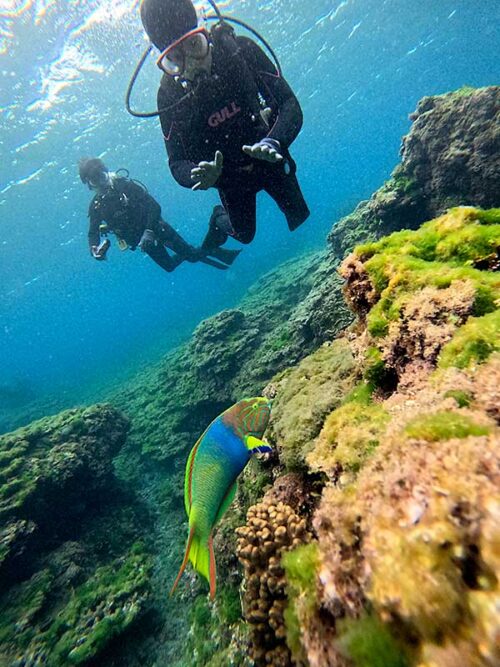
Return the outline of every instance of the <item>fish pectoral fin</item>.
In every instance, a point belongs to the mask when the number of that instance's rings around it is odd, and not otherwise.
[[[221,519],[233,501],[237,491],[237,482],[235,481],[228,490],[221,503],[218,510],[215,521],[213,525],[215,526]]]
[[[247,435],[245,438],[245,444],[247,448],[251,454],[260,453],[268,453],[272,452],[271,446],[267,443],[251,435]]]

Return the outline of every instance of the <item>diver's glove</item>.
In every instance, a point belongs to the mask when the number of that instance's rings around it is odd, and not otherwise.
[[[94,258],[99,261],[102,261],[106,259],[106,254],[110,246],[110,242],[108,238],[104,240],[97,246],[91,246],[91,253]]]
[[[251,146],[249,145],[245,145],[241,148],[246,154],[253,158],[258,159],[272,163],[276,163],[284,159],[281,153],[281,146],[279,141],[269,138],[265,138]]]
[[[223,156],[221,152],[217,150],[213,161],[201,161],[196,168],[191,169],[191,178],[195,183],[192,188],[192,190],[206,190],[214,186],[222,173],[223,161]]]
[[[153,231],[149,229],[145,229],[139,242],[139,246],[142,252],[147,252],[153,248],[156,244],[156,240],[155,235]]]

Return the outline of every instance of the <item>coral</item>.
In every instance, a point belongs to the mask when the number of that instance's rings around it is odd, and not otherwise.
[[[337,405],[353,385],[355,365],[347,340],[340,339],[330,344],[325,344],[294,367],[273,379],[275,395],[271,417],[266,437],[278,450],[280,461],[288,471],[305,467],[305,457],[312,446],[326,415]]]
[[[266,500],[248,509],[246,526],[237,529],[238,539],[238,557],[244,568],[244,616],[250,627],[251,657],[257,666],[269,664],[276,667],[290,665],[290,655],[285,641],[286,633],[284,614],[287,602],[285,592],[285,579],[281,559],[285,552],[308,541],[309,537],[305,520],[300,518],[290,506],[283,503]]]
[[[360,203],[355,211],[335,224],[330,233],[329,240],[334,253],[340,258],[360,243],[376,239],[402,228],[415,229],[425,221],[442,214],[447,208],[463,204],[471,204],[485,208],[497,206],[500,189],[500,158],[497,108],[500,101],[500,86],[478,89],[465,88],[458,92],[432,97],[425,97],[420,101],[416,112],[409,117],[414,121],[409,134],[403,138],[402,161],[386,184],[375,193],[369,201]]]

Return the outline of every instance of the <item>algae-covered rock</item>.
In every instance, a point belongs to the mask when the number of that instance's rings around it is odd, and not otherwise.
[[[362,380],[326,418],[306,461],[312,470],[326,473],[329,480],[314,519],[318,558],[310,591],[302,593],[309,602],[298,625],[296,593],[291,593],[290,629],[296,654],[308,665],[376,665],[449,667],[460,653],[462,664],[488,667],[499,662],[498,637],[500,506],[500,430],[499,426],[500,330],[495,324],[500,305],[500,283],[495,270],[500,237],[498,212],[468,208],[455,209],[415,231],[398,232],[377,242],[358,247],[342,266],[348,302],[360,318],[349,339]]]
[[[291,470],[305,466],[305,458],[312,447],[326,416],[338,405],[354,384],[356,367],[348,342],[343,338],[331,343],[326,343],[315,352],[304,359],[296,366],[291,368],[275,378],[271,385],[274,396],[273,407],[267,434],[269,441],[277,447],[281,463]]]
[[[0,519],[1,523],[0,562],[0,573],[12,575],[12,567],[20,556],[28,556],[27,551],[35,537],[38,549],[45,540],[53,541],[58,532],[65,529],[65,525],[83,514],[89,504],[94,503],[100,492],[106,491],[112,475],[112,459],[124,443],[128,429],[128,421],[115,409],[108,405],[98,405],[90,408],[70,410],[53,417],[43,419],[11,433],[0,436]]]
[[[442,350],[441,366],[459,365],[464,366],[482,361],[500,346],[497,327],[500,279],[483,260],[497,255],[500,244],[500,228],[498,210],[484,211],[468,207],[461,207],[425,224],[419,230],[398,232],[375,243],[360,246],[343,263],[341,271],[346,279],[346,299],[366,324],[384,363],[400,379],[417,368],[433,369]]]
[[[376,239],[399,229],[414,229],[424,222],[443,213],[449,207],[464,204],[486,208],[497,206],[500,189],[500,121],[498,115],[500,100],[500,86],[479,89],[467,88],[443,95],[423,98],[411,118],[414,122],[409,133],[403,140],[401,165],[396,168],[391,179],[366,202],[362,202],[355,211],[335,224],[329,236],[332,249],[341,258],[357,244]]]
[[[129,426],[128,420],[112,406],[104,404],[68,411],[39,421],[0,437],[0,457],[1,579],[0,664],[16,666],[90,664],[151,607],[151,553],[138,538],[147,530],[148,518],[137,499],[119,484],[113,473],[113,460],[125,441]]]
[[[122,633],[147,610],[150,596],[151,559],[141,544],[137,542],[125,555],[105,566],[99,567],[86,581],[66,591],[56,590],[55,570],[53,565],[35,574],[27,581],[12,588],[2,599],[2,620],[0,626],[0,658],[14,667],[49,664],[55,667],[86,664],[115,638]]]

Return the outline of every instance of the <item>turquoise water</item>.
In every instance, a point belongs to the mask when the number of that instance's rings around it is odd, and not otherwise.
[[[194,193],[177,186],[170,174],[158,121],[133,119],[124,111],[123,96],[134,65],[146,44],[135,1],[0,0],[0,144],[2,151],[0,178],[0,428],[8,428],[17,411],[36,401],[58,408],[100,396],[106,383],[116,381],[155,360],[159,354],[186,336],[201,319],[234,303],[257,277],[285,259],[322,244],[332,222],[374,191],[397,163],[401,136],[409,129],[408,115],[422,96],[444,92],[465,85],[480,86],[498,83],[500,4],[493,0],[379,0],[245,1],[220,3],[221,9],[251,23],[273,44],[288,80],[301,101],[305,118],[303,130],[291,150],[299,166],[299,179],[313,215],[302,228],[291,235],[281,214],[265,194],[259,197],[258,236],[226,274],[201,265],[184,264],[173,274],[166,274],[140,253],[120,252],[115,243],[105,264],[90,258],[86,241],[89,192],[79,181],[76,165],[80,156],[100,155],[112,169],[127,167],[162,204],[164,217],[195,245],[202,239],[212,205],[217,201],[216,192]],[[134,96],[134,106],[153,110],[159,74],[152,58],[144,69]]]

